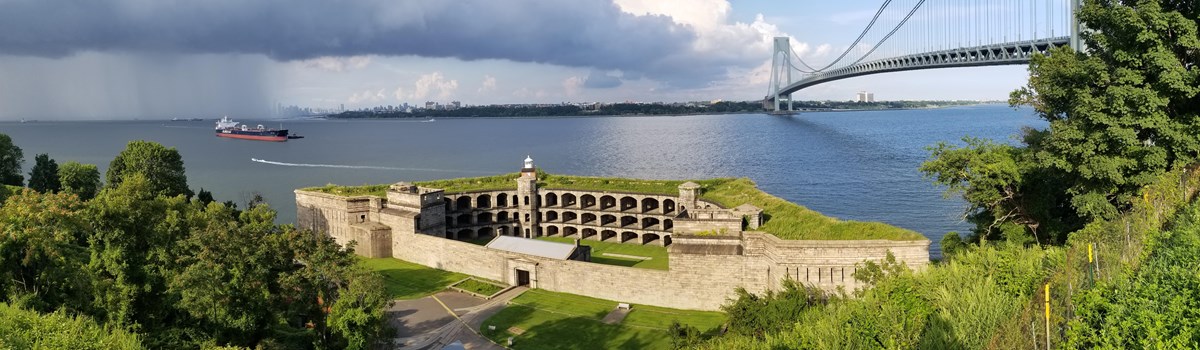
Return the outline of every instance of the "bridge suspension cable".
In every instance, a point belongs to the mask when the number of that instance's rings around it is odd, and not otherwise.
[[[856,39],[835,59],[826,66],[819,69],[813,68],[808,64],[798,55],[793,56],[806,67],[816,72],[819,72],[829,68],[836,64],[857,46],[857,45],[869,32],[881,15],[886,9],[892,0],[886,0],[879,8],[871,20]]]

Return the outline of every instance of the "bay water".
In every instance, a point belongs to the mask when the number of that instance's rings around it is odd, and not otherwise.
[[[995,104],[933,109],[804,113],[787,116],[756,114],[534,118],[476,118],[421,120],[244,120],[244,124],[286,128],[306,138],[279,143],[218,138],[213,135],[213,121],[78,121],[0,122],[0,133],[8,134],[24,150],[27,175],[35,154],[46,153],[59,162],[74,161],[99,165],[101,173],[130,140],[151,140],[179,150],[184,160],[191,188],[210,190],[219,201],[233,200],[243,206],[257,192],[279,211],[278,223],[293,223],[295,218],[294,189],[328,184],[355,185],[491,175],[518,171],[525,156],[532,156],[537,166],[550,173],[658,179],[699,179],[717,177],[748,177],[769,193],[840,219],[883,222],[917,231],[932,239],[931,256],[940,256],[938,242],[947,231],[968,231],[971,227],[960,219],[966,204],[957,198],[943,198],[942,190],[916,170],[929,154],[926,147],[941,141],[959,142],[964,135],[1014,143],[1022,127],[1047,127],[1029,111]]]

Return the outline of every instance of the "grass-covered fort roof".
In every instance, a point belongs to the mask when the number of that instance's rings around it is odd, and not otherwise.
[[[692,180],[702,186],[700,198],[730,208],[749,203],[763,209],[765,222],[759,229],[783,239],[794,240],[855,240],[872,239],[895,240],[920,240],[925,238],[917,232],[877,222],[845,221],[823,215],[800,205],[792,203],[759,190],[751,180],[746,178],[718,178],[705,180]],[[674,195],[679,193],[678,186],[688,180],[650,180],[560,175],[539,172],[539,188]],[[457,193],[515,189],[519,172],[492,176],[413,182],[417,186],[443,189],[447,193]],[[325,186],[305,188],[301,190],[348,196],[367,195],[385,197],[388,185],[342,186],[330,184]]]

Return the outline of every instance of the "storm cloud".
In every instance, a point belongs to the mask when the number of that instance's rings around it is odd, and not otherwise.
[[[0,120],[33,119],[106,119],[199,117],[212,118],[227,114],[236,117],[268,117],[272,100],[267,84],[270,60],[258,55],[201,55],[137,54],[84,52],[68,57],[54,59],[26,56],[0,56]]]
[[[611,75],[606,72],[593,70],[589,73],[582,86],[589,88],[614,88],[619,86],[623,83],[620,77]]]
[[[628,14],[608,0],[560,0],[468,1],[423,0],[409,1],[379,0],[334,1],[320,0],[222,0],[198,1],[129,0],[0,0],[0,53],[22,56],[63,57],[89,51],[125,53],[186,54],[260,54],[281,62],[328,56],[384,55],[456,58],[463,60],[495,59],[638,72],[651,78],[689,86],[725,72],[723,68],[685,64],[698,58],[689,56],[697,34],[688,26],[677,24],[666,16]]]

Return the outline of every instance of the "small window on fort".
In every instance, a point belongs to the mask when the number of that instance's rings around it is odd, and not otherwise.
[[[524,205],[529,205],[530,203],[530,198],[529,196],[525,196],[524,199]]]
[[[530,214],[525,214],[524,219],[525,222],[529,222],[530,220]]]
[[[358,222],[362,223],[365,222],[366,215],[360,215],[360,221]]]

